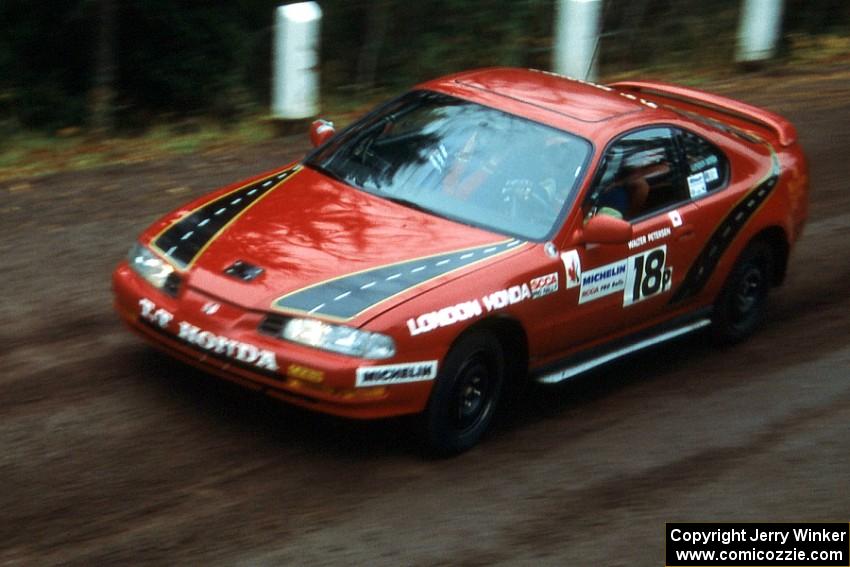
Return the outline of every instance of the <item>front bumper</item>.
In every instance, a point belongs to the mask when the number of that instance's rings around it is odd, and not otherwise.
[[[114,306],[122,320],[135,332],[171,356],[217,376],[302,407],[334,415],[359,419],[371,419],[418,413],[424,410],[433,382],[429,381],[355,388],[357,367],[408,362],[403,360],[369,361],[314,349],[281,340],[257,331],[265,313],[248,311],[190,288],[181,290],[177,297],[171,297],[153,288],[123,262],[113,273]]]

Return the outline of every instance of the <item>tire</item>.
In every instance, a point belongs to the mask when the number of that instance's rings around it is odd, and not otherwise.
[[[727,345],[738,343],[752,335],[762,323],[765,315],[768,293],[771,286],[775,265],[775,258],[773,250],[766,242],[758,241],[749,245],[741,255],[732,270],[715,304],[713,319],[713,338],[718,344]]]
[[[505,358],[500,342],[490,332],[475,332],[461,338],[452,348],[446,357],[435,383],[427,408],[422,417],[422,433],[428,449],[437,456],[452,456],[468,450],[478,442],[488,429],[493,419],[502,391],[505,378]]]

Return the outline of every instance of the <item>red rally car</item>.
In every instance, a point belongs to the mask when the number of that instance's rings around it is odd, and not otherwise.
[[[307,408],[357,419],[420,413],[425,439],[438,452],[457,453],[474,445],[488,428],[499,400],[525,379],[554,384],[628,353],[710,326],[715,338],[731,343],[749,336],[762,320],[768,289],[782,282],[791,248],[800,235],[807,213],[808,171],[792,125],[780,116],[728,98],[654,81],[596,84],[533,70],[487,68],[430,81],[380,107],[338,134],[329,122],[317,121],[310,131],[316,149],[301,161],[211,193],[165,216],[146,230],[114,273],[115,307],[128,326],[172,355],[219,376]]]

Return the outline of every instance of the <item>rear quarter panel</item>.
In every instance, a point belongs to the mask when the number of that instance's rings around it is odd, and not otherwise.
[[[703,135],[717,144],[730,161],[731,175],[730,184],[724,189],[694,201],[701,212],[701,222],[706,223],[704,235],[706,241],[702,246],[711,246],[713,236],[722,229],[723,222],[732,215],[735,208],[752,196],[778,172],[778,176],[766,199],[757,205],[721,256],[713,274],[702,291],[694,299],[696,303],[705,304],[712,303],[721,290],[737,259],[749,243],[765,230],[780,228],[786,243],[790,249],[802,229],[807,213],[807,198],[808,176],[805,160],[798,145],[783,148],[767,141],[749,142],[732,135],[718,132],[695,125],[687,125],[689,129]]]

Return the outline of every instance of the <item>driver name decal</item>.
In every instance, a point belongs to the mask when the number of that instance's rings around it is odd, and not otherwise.
[[[628,248],[631,250],[662,239],[666,238],[672,234],[672,229],[669,227],[663,227],[663,228],[649,232],[649,233],[641,235],[628,242]]]

